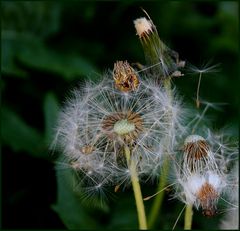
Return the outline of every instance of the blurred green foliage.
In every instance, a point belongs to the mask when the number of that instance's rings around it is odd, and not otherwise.
[[[49,152],[49,146],[53,138],[53,130],[59,109],[69,90],[88,79],[95,81],[108,68],[112,68],[115,60],[127,60],[144,64],[144,55],[134,29],[132,21],[138,17],[145,16],[139,7],[143,7],[148,12],[158,29],[160,37],[171,48],[179,52],[181,59],[186,60],[199,67],[213,57],[213,63],[221,63],[221,71],[213,75],[204,76],[201,87],[200,95],[202,99],[212,102],[222,102],[227,103],[220,112],[211,112],[214,117],[213,127],[217,128],[230,124],[236,129],[238,118],[238,101],[237,94],[239,86],[239,81],[237,77],[238,51],[238,3],[234,1],[198,1],[194,2],[184,1],[161,2],[157,1],[73,1],[69,2],[41,1],[1,1],[2,28],[1,39],[1,69],[2,73],[1,84],[2,97],[1,114],[2,155],[3,174],[3,228],[62,228],[66,227],[70,229],[91,228],[137,228],[134,200],[130,190],[126,190],[115,195],[117,199],[109,201],[108,207],[102,207],[83,204],[69,182],[72,177],[69,170],[57,170],[55,183],[54,172],[50,171],[51,177],[46,170],[55,168],[52,163],[57,157]],[[175,221],[183,205],[169,202],[166,197],[159,222],[159,228],[171,228]],[[198,78],[187,74],[182,78],[176,79],[175,83],[187,102],[194,103]],[[206,220],[196,211],[193,227],[199,229],[216,228],[220,217]],[[156,185],[143,185],[144,196],[155,192]],[[56,217],[34,222],[45,212],[50,218],[54,212]],[[42,178],[36,189],[32,191],[32,182]],[[36,204],[38,200],[44,201],[42,210],[32,204]],[[27,171],[27,178],[21,178],[21,171]],[[26,218],[33,212],[33,223]],[[181,218],[177,227],[181,229],[183,220]],[[148,211],[151,204],[150,200],[146,205]],[[54,194],[50,199],[46,199],[48,194]],[[30,206],[18,207],[22,203]],[[30,200],[26,195],[33,195]]]

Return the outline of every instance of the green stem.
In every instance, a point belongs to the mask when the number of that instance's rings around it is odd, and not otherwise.
[[[202,74],[202,72],[200,72],[198,83],[197,90],[196,96],[197,94],[196,103],[197,108],[201,107],[200,106],[199,95],[200,90],[200,86]]]
[[[188,204],[190,205],[187,205],[185,211],[184,226],[184,230],[191,230],[192,224],[192,217],[193,215],[192,204]]]
[[[169,160],[166,156],[163,165],[162,173],[160,177],[159,185],[158,186],[158,190],[156,191],[163,191],[157,195],[154,200],[153,205],[151,209],[150,214],[148,218],[148,226],[149,228],[153,228],[154,227],[162,205],[163,199],[165,194],[165,190],[162,190],[166,187],[167,181],[167,177],[169,169]]]
[[[160,210],[162,205],[163,199],[165,194],[165,190],[163,190],[166,186],[167,182],[167,178],[169,170],[169,159],[167,155],[169,154],[169,148],[170,142],[169,137],[170,137],[169,135],[166,139],[165,144],[167,148],[166,147],[165,153],[166,151],[166,156],[164,160],[162,171],[161,175],[159,180],[158,191],[162,191],[161,190],[163,191],[157,195],[153,203],[148,220],[148,224],[149,228],[153,228],[154,227]],[[170,99],[172,100],[171,80],[170,76],[169,78],[165,79],[163,83],[166,90]],[[167,120],[171,120],[171,112],[167,118]]]
[[[136,169],[136,165],[132,159],[131,161],[130,155],[130,151],[129,147],[125,146],[124,150],[125,152],[126,159],[128,163],[129,168],[131,175],[131,180],[134,193],[137,210],[138,215],[139,227],[140,230],[147,230],[147,223],[146,219],[145,210],[143,202],[143,199],[139,182],[138,175]]]

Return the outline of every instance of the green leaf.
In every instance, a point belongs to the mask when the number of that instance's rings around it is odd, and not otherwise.
[[[54,73],[68,80],[78,79],[81,76],[88,76],[93,73],[96,72],[96,68],[89,62],[83,58],[78,55],[74,54],[64,54],[50,49],[44,45],[44,43],[36,39],[35,40],[27,42],[24,48],[19,52],[17,56],[21,63],[29,67],[46,72]]]
[[[112,213],[111,221],[108,227],[108,228],[113,230],[117,228],[122,229],[138,229],[138,222],[136,206],[134,199],[134,196],[132,191],[128,191],[130,192],[123,192],[121,196],[116,203],[114,210]]]
[[[2,29],[16,33],[23,33],[34,34],[41,38],[44,38],[58,31],[60,24],[60,20],[61,7],[59,2],[49,1],[37,1],[33,2],[29,1],[1,1],[2,10],[1,8]]]
[[[16,40],[7,39],[3,37],[1,41],[1,54],[2,60],[1,65],[2,73],[10,75],[13,75],[17,77],[21,77],[23,78],[27,77],[27,72],[26,72],[20,68],[18,66],[15,61],[16,57],[16,53],[18,52],[19,48],[19,43],[13,41],[15,41]]]
[[[45,147],[43,143],[43,138],[41,134],[36,130],[28,125],[14,112],[6,108],[2,108],[1,125],[1,133],[3,144],[4,144],[10,147],[16,152],[22,151],[27,153],[33,156],[43,158],[48,158],[49,154]]]
[[[23,77],[27,77],[27,73],[24,69],[25,67],[56,74],[63,78],[67,80],[72,80],[77,79],[80,77],[86,77],[97,72],[95,67],[89,62],[85,59],[77,54],[67,54],[58,52],[51,49],[46,46],[43,41],[33,35],[29,34],[25,36],[16,35],[15,37],[9,38],[5,35],[1,42],[2,49],[1,52],[3,62],[2,62],[1,66],[3,73],[16,76]]]
[[[53,138],[54,132],[54,127],[56,124],[59,108],[58,102],[56,96],[51,92],[50,92],[46,94],[44,101],[43,110],[44,110],[45,128],[45,138],[46,144],[50,144]]]
[[[56,170],[57,182],[57,202],[54,206],[53,204],[52,207],[58,214],[61,219],[68,229],[80,229],[84,228],[93,229],[97,227],[95,221],[88,215],[84,209],[84,208],[81,203],[81,201],[78,195],[74,190],[73,184],[74,178],[73,174],[70,169],[62,170],[58,170],[60,169]]]

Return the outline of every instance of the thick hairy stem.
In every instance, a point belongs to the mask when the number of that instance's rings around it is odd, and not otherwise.
[[[184,230],[191,230],[192,224],[192,217],[193,215],[192,204],[188,204],[190,205],[187,205],[185,211],[184,226]]]
[[[143,203],[143,199],[140,186],[137,172],[136,167],[136,165],[132,159],[131,161],[130,155],[130,151],[129,147],[125,146],[124,150],[125,152],[125,154],[128,164],[131,175],[131,180],[134,193],[137,210],[138,215],[139,227],[140,230],[147,230],[147,222],[146,218],[144,205]]]

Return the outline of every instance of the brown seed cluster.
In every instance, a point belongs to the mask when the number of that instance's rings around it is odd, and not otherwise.
[[[117,138],[124,142],[129,143],[134,143],[134,141],[138,138],[139,134],[143,131],[143,120],[140,115],[131,111],[129,111],[125,113],[123,112],[115,113],[111,115],[105,117],[102,123],[102,127],[103,131],[107,134],[110,139],[114,139]],[[136,126],[135,127],[134,131],[121,135],[118,134],[114,132],[114,126],[116,122],[123,120],[125,120],[125,119],[129,120],[127,121],[134,124]]]
[[[208,156],[210,149],[209,145],[206,140],[197,140],[199,141],[192,142],[188,142],[188,143],[184,145],[184,152],[187,156],[187,159],[192,159],[199,160],[203,158]]]
[[[219,196],[218,194],[212,185],[208,183],[205,183],[201,188],[199,192],[198,191],[197,196],[200,201],[200,203],[202,207],[203,211],[203,215],[206,216],[210,217],[214,215],[215,215],[216,211],[215,206],[214,207],[215,202],[218,198]]]
[[[133,91],[137,89],[139,85],[139,80],[136,72],[130,65],[127,61],[116,61],[118,62],[114,63],[113,76],[115,83],[115,87],[119,90],[123,92],[128,92]]]
[[[80,148],[81,153],[87,155],[91,154],[94,150],[94,147],[91,145],[86,145]]]

